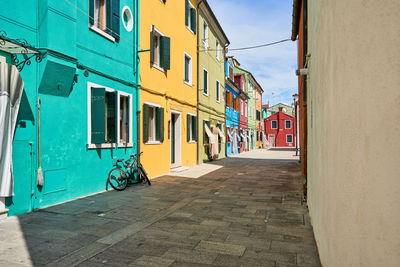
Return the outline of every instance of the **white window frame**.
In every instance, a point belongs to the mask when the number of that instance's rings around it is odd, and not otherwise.
[[[151,31],[153,31],[157,34],[158,38],[158,47],[154,53],[158,53],[158,63],[153,62],[152,64],[151,62],[152,67],[153,67],[165,73],[165,69],[163,68],[159,65],[160,63],[161,54],[160,47],[160,37],[165,36],[162,32],[157,29],[154,25],[151,25]],[[150,39],[150,43],[151,45],[151,41]]]
[[[204,18],[203,21],[203,40],[204,48],[205,52],[207,52],[209,45],[208,38],[209,40],[209,35],[208,33],[209,29],[208,24]]]
[[[188,124],[187,128],[190,130],[190,141],[187,143],[196,143],[196,140],[193,140],[193,135],[192,124],[193,120],[191,118],[190,123],[190,128]],[[196,115],[191,113],[187,113],[189,116],[197,118],[197,116]]]
[[[271,129],[277,129],[278,129],[278,121],[276,120],[272,120],[271,121]],[[276,123],[276,127],[274,128],[273,126],[273,122],[275,121]]]
[[[245,108],[244,110],[245,114],[246,119],[247,117],[247,104],[245,101]]]
[[[108,39],[113,42],[115,42],[115,38],[96,26],[97,21],[96,23],[97,13],[95,9],[94,12],[94,16],[93,20],[94,24],[92,26],[89,22],[89,29]],[[106,22],[107,16],[105,15],[104,20],[105,27],[107,27],[107,20]],[[97,0],[91,0],[89,1],[93,1],[94,8],[95,8]],[[104,13],[106,14],[107,10],[106,9],[107,4],[106,1],[108,0],[105,0],[105,11]]]
[[[190,85],[188,86],[193,86],[192,68],[193,63],[192,62],[192,58],[188,53],[184,51],[184,79],[183,79],[185,84]],[[185,71],[186,57],[190,59],[189,70],[189,81],[185,81]]]
[[[216,85],[218,82],[218,93],[216,90],[216,102],[220,103],[221,101],[220,93],[221,91],[221,84],[218,79],[217,81],[216,79]]]
[[[286,137],[286,143],[292,144],[293,142],[293,135],[291,134],[287,134]],[[288,136],[291,136],[292,141],[290,142],[288,142]]]
[[[133,99],[131,94],[115,90],[115,89],[105,86],[90,82],[88,82],[87,85],[87,124],[87,145],[88,149],[93,149],[114,148],[116,145],[124,147],[133,147],[132,138],[132,105]],[[93,144],[91,142],[91,116],[92,118],[91,109],[91,88],[105,88],[105,92],[113,92],[117,91],[117,110],[118,122],[120,115],[120,95],[128,96],[130,101],[129,106],[130,117],[129,124],[129,143],[125,144],[123,143],[119,144],[119,138],[120,134],[119,123],[116,124],[117,130],[117,143],[113,143]]]
[[[292,128],[292,124],[291,120],[285,120],[285,129],[293,129]],[[290,122],[290,127],[288,128],[286,126],[286,122]]]
[[[209,73],[207,69],[203,68],[203,77],[204,75],[204,71],[208,72],[207,73],[207,93],[204,93],[204,88],[203,89],[203,95],[207,96],[208,98],[209,94]],[[204,76],[203,78],[203,84],[204,82]],[[202,86],[204,87],[204,85]]]
[[[192,34],[196,34],[192,31],[191,27],[192,23],[190,12],[191,7],[192,8],[195,9],[195,8],[191,2],[192,1],[188,1],[189,5],[189,14],[188,21],[188,25],[186,25],[186,27]]]
[[[120,104],[121,96],[128,97],[129,105],[128,109],[129,115],[128,114],[129,122],[129,130],[128,143],[123,143],[120,138],[120,133],[121,129],[120,128],[120,124],[118,123],[117,128],[117,133],[118,147],[133,147],[132,130],[133,130],[132,121],[132,103],[133,101],[132,94],[120,91],[117,91],[117,95],[118,99],[117,101],[117,105],[118,111],[117,109],[118,122],[119,122],[120,118]]]
[[[154,103],[150,102],[146,102],[143,104],[147,104],[150,108],[154,109],[154,119],[153,136],[155,140],[156,132],[156,123],[155,119],[156,113],[156,108],[161,108],[161,105],[159,104]],[[159,141],[151,140],[146,142],[145,141],[145,145],[158,145],[162,143]]]

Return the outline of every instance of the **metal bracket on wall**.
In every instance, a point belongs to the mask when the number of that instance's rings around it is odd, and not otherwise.
[[[46,50],[40,49],[35,48],[27,42],[27,40],[20,38],[14,39],[7,37],[7,33],[0,29],[0,50],[5,52],[11,54],[11,59],[12,63],[16,66],[19,71],[22,71],[25,65],[30,65],[32,57],[39,64],[46,55]],[[20,57],[22,54],[22,58]]]

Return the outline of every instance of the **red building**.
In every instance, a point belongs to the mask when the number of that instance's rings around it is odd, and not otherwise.
[[[295,121],[294,117],[288,115],[283,112],[280,106],[279,112],[272,115],[265,119],[264,118],[264,122],[265,132],[268,140],[272,145],[274,147],[295,147]]]
[[[239,107],[240,108],[239,113],[239,134],[241,138],[241,141],[239,145],[239,152],[241,153],[245,151],[248,151],[248,143],[246,146],[245,138],[246,140],[245,134],[247,130],[248,126],[247,119],[247,96],[245,86],[245,78],[243,74],[238,74],[234,76],[234,78],[235,84],[241,89],[241,93],[245,95],[245,99],[240,98]]]

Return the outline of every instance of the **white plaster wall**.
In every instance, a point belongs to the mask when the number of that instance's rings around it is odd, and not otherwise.
[[[400,266],[400,69],[400,0],[308,0],[309,22],[309,41],[308,46],[311,57],[309,64],[308,89],[308,204],[321,259],[323,266]]]

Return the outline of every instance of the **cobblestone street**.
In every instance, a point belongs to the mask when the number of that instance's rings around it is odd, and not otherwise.
[[[142,185],[133,186],[122,192],[111,191],[91,196],[23,215],[0,220],[0,266],[40,265],[61,266],[102,266],[106,265],[125,266],[320,266],[316,245],[306,206],[301,203],[301,181],[298,160],[287,160],[294,152],[256,150],[243,154],[239,157],[220,160],[210,164],[223,167],[197,179],[168,176],[163,176],[152,180],[152,186]],[[261,156],[269,153],[286,154],[286,159],[274,159]]]

